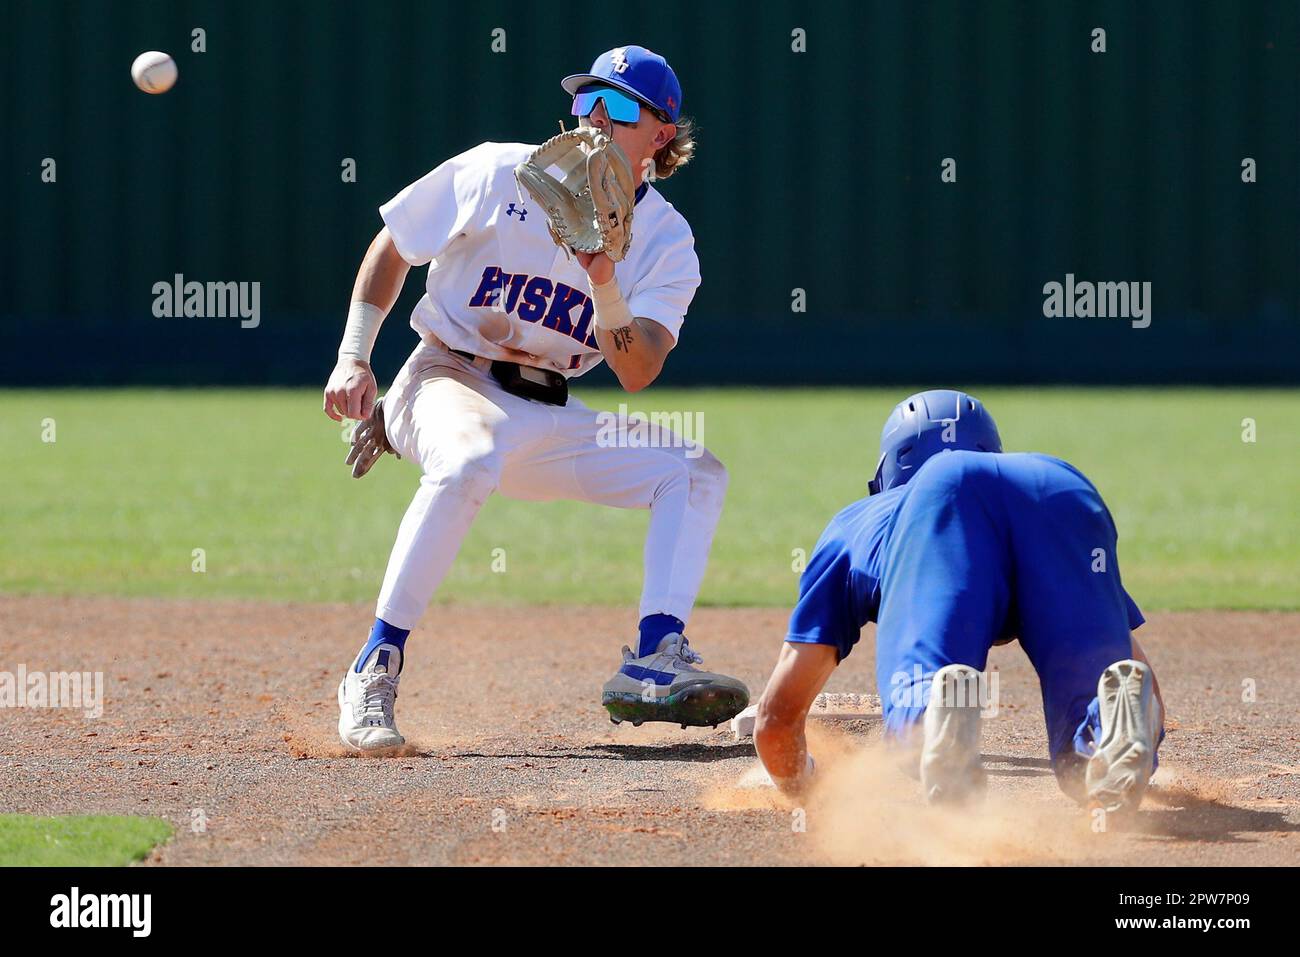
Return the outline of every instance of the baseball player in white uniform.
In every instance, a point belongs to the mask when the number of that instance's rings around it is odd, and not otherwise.
[[[639,634],[601,696],[613,722],[666,721],[701,726],[728,720],[748,704],[748,691],[739,680],[694,668],[702,660],[684,636],[723,504],[728,475],[716,457],[659,429],[650,448],[602,437],[597,413],[567,393],[567,381],[607,360],[625,390],[635,392],[654,382],[676,340],[701,276],[687,221],[650,185],[689,160],[693,147],[677,78],[663,57],[636,45],[602,53],[588,72],[563,79],[579,122],[609,135],[643,176],[635,196],[633,240],[625,258],[615,264],[605,253],[571,253],[553,242],[543,211],[522,195],[512,173],[537,147],[489,141],[447,160],[381,207],[383,223],[360,268],[336,367],[323,394],[326,415],[363,420],[349,461],[361,455],[353,474],[362,474],[384,450],[418,463],[424,475],[397,533],[378,600],[375,626],[338,688],[340,737],[351,749],[374,750],[403,745],[394,712],[406,641],[452,563],[477,512],[492,492],[527,500],[571,499],[650,511]],[[395,302],[410,267],[427,265],[426,290],[410,319],[421,340],[381,401],[368,359],[380,325]]]

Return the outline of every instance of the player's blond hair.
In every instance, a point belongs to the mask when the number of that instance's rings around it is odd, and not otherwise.
[[[662,180],[667,178],[680,168],[689,163],[694,156],[696,148],[694,136],[694,123],[690,118],[682,117],[676,122],[676,134],[672,140],[654,154],[654,178]]]

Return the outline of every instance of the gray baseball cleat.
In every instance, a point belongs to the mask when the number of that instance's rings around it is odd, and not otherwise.
[[[1086,766],[1085,783],[1089,808],[1101,808],[1110,813],[1137,810],[1153,772],[1157,741],[1162,721],[1159,705],[1154,696],[1154,681],[1149,667],[1138,660],[1127,659],[1111,664],[1101,675],[1097,686],[1101,729],[1100,739]]]
[[[688,726],[715,726],[736,716],[749,704],[748,688],[736,678],[698,670],[692,665],[702,663],[702,657],[689,647],[687,640],[682,634],[669,634],[662,639],[655,652],[638,659],[628,647],[623,648],[624,661],[617,673],[603,686],[602,702],[615,725],[627,720],[637,726],[647,721],[679,723],[684,728]]]
[[[987,782],[980,755],[981,720],[980,672],[967,665],[954,664],[943,667],[934,675],[923,723],[924,732],[920,760],[920,776],[925,800],[932,804],[954,804],[964,802],[981,795]]]
[[[371,751],[402,746],[406,741],[396,728],[394,712],[403,652],[394,645],[381,643],[371,654],[358,672],[354,664],[350,666],[338,690],[340,712],[338,731],[343,743],[357,751]]]

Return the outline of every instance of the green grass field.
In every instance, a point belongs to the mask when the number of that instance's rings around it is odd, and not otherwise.
[[[364,481],[349,478],[341,428],[319,413],[319,391],[132,391],[1,392],[0,445],[8,459],[0,529],[0,590],[11,593],[90,593],[192,597],[240,596],[271,600],[370,601],[376,592],[396,527],[418,480],[415,466],[386,457]],[[1119,527],[1122,570],[1128,588],[1144,608],[1300,608],[1300,392],[1275,390],[1182,390],[974,389],[996,416],[1007,448],[1060,454],[1084,470],[1105,495]],[[715,605],[789,605],[797,590],[792,550],[811,547],[829,516],[864,491],[874,466],[879,424],[905,390],[653,390],[636,395],[578,389],[592,407],[702,412],[704,441],[730,468],[732,485],[700,602]],[[645,512],[622,512],[574,503],[538,504],[496,498],[487,503],[439,597],[442,601],[634,604],[639,590]],[[1255,420],[1256,442],[1243,441],[1243,419]],[[204,549],[206,572],[192,571],[194,549]],[[504,549],[506,572],[493,572],[494,549]],[[49,419],[57,441],[42,441]]]
[[[173,832],[171,825],[158,818],[114,816],[76,816],[42,817],[18,814],[0,814],[0,866],[121,866],[143,859],[156,845],[169,839]]]

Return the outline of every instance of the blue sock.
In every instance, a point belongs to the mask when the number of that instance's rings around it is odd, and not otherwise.
[[[660,642],[666,635],[676,633],[684,633],[685,624],[679,619],[670,615],[660,613],[646,616],[639,622],[640,635],[637,652],[637,657],[643,657],[653,653],[657,648]]]
[[[397,647],[402,653],[402,665],[405,659],[404,646],[411,629],[398,628],[380,619],[376,618],[367,642],[363,647],[354,664],[354,670],[360,674],[360,668],[377,647],[382,644],[389,644]]]

